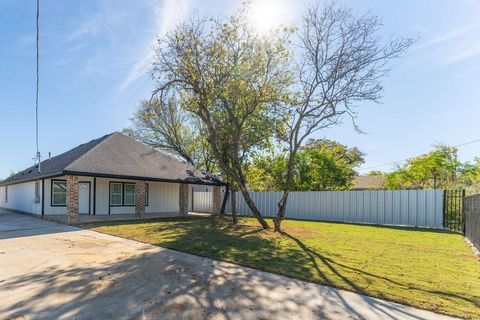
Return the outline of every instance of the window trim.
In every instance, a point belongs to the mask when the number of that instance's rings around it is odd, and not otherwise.
[[[120,207],[124,206],[124,183],[122,182],[113,181],[109,181],[109,206],[112,207]],[[111,185],[113,184],[117,184],[121,185],[121,192],[120,192],[122,199],[121,204],[112,204],[111,199],[112,194],[111,189]]]
[[[135,207],[136,205],[136,184],[134,183],[128,182],[124,182],[123,185],[123,195],[122,200],[124,208],[125,207]],[[128,185],[133,185],[133,204],[125,204],[125,200],[126,190],[125,186]],[[129,195],[132,195],[130,192]]]
[[[35,192],[34,190],[35,196],[35,203],[39,203],[41,202],[40,189],[40,182],[41,184],[40,180],[36,180],[35,183],[35,188],[34,186]]]
[[[8,185],[6,185],[5,188],[5,203],[8,203]]]
[[[67,180],[59,179],[51,179],[51,188],[50,192],[51,204],[50,202],[51,207],[65,207],[67,206],[68,190],[68,188],[66,191],[66,200],[65,204],[54,204],[54,188],[53,186],[55,182],[65,182],[67,188],[67,185]]]

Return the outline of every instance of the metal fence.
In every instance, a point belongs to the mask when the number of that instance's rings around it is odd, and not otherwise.
[[[444,190],[444,200],[443,209],[444,215],[443,219],[444,223],[444,228],[460,232],[464,232],[464,222],[463,205],[463,201],[465,194],[465,190],[458,189],[460,190]]]
[[[480,194],[468,196],[463,199],[463,209],[465,221],[465,235],[480,251]]]
[[[294,192],[290,193],[287,207],[286,218],[296,219],[361,223],[413,226],[443,228],[443,190],[375,190],[373,191],[326,191]],[[282,192],[250,192],[251,197],[262,214],[267,217],[275,217],[277,210],[277,204],[282,196]],[[236,206],[238,215],[252,215],[242,196],[238,193]],[[231,212],[230,203],[227,207],[227,213]]]

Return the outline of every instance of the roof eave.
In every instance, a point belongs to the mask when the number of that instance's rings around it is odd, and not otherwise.
[[[217,182],[213,181],[204,181],[200,180],[198,181],[194,181],[183,179],[174,179],[158,178],[141,176],[125,175],[109,174],[86,172],[68,170],[64,170],[62,175],[74,175],[95,177],[108,178],[118,179],[135,180],[140,180],[161,182],[176,183],[184,183],[202,185],[210,185],[225,186],[229,184],[221,181]]]
[[[5,186],[23,183],[34,181],[42,179],[51,178],[62,176],[65,174],[62,172],[58,172],[56,173],[52,173],[29,178],[21,179],[10,181],[4,181],[9,179],[8,178],[2,181],[0,181],[0,186]]]

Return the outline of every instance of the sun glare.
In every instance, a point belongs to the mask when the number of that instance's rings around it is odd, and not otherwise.
[[[256,0],[251,2],[251,16],[250,16],[252,24],[258,31],[262,33],[266,33],[283,24],[285,24],[284,17],[282,13],[283,4],[281,0]]]

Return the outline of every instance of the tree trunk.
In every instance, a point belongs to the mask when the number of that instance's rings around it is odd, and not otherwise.
[[[261,214],[255,205],[248,192],[244,185],[240,185],[240,191],[241,191],[245,201],[252,212],[252,213],[261,225],[263,229],[268,229],[270,228],[268,224],[262,216]]]
[[[278,204],[278,208],[277,217],[273,220],[274,226],[274,231],[279,232],[281,232],[281,223],[284,219],[285,216],[288,199],[289,194],[289,190],[285,190]]]
[[[281,224],[285,217],[286,210],[288,201],[288,198],[292,183],[295,163],[296,150],[290,152],[288,165],[287,172],[286,183],[284,191],[282,197],[278,203],[278,208],[277,217],[273,220],[274,226],[274,231],[281,232]]]
[[[231,191],[231,199],[232,217],[232,224],[235,225],[238,223],[236,207],[236,192],[233,188]]]

